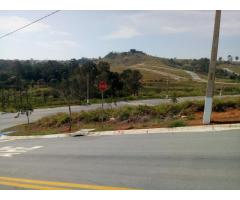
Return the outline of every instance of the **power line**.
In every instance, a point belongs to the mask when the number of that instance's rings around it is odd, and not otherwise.
[[[15,33],[16,32],[21,30],[38,22],[50,16],[55,14],[56,13],[60,11],[61,10],[57,10],[53,12],[51,12],[51,13],[40,18],[34,21],[19,28],[15,30],[5,34],[1,36],[0,35],[0,39],[1,39]]]

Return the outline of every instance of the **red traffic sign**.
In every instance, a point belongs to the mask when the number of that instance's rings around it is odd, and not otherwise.
[[[105,92],[103,91],[107,90],[108,85],[107,85],[106,81],[100,81],[98,87],[101,92]]]

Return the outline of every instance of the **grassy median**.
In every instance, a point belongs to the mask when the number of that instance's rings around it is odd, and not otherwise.
[[[195,101],[193,102],[187,101],[180,103],[171,103],[154,106],[148,106],[144,105],[136,106],[127,106],[115,109],[105,109],[103,113],[101,109],[89,111],[84,111],[72,114],[72,131],[76,131],[85,128],[93,128],[96,130],[117,130],[141,128],[173,127],[193,125],[200,125],[204,106],[204,101]],[[17,131],[10,135],[39,135],[54,134],[68,132],[69,122],[70,124],[70,116],[66,113],[58,113],[58,114],[40,119],[39,121],[26,125],[20,125],[7,129],[7,131]],[[240,98],[233,98],[215,99],[213,109],[214,110],[213,117],[213,123],[233,123],[240,122]]]

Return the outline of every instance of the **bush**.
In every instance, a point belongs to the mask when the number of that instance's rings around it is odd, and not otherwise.
[[[57,124],[56,122],[56,127],[60,127],[61,126],[69,123],[70,121],[70,116],[69,115],[64,113],[65,114],[61,114],[57,116],[56,120]]]
[[[180,120],[176,120],[172,122],[171,122],[168,127],[172,127],[170,128],[175,127],[182,127],[186,126],[186,123],[184,121]]]
[[[88,111],[84,111],[80,112],[78,117],[78,121],[82,121],[87,123],[92,122],[100,122],[102,119],[103,117],[103,121],[105,121],[109,120],[111,115],[110,112],[112,111],[108,110],[104,110],[104,111],[103,113],[101,109],[96,109],[98,110]]]
[[[127,120],[133,115],[135,108],[133,107],[131,107],[127,106],[129,107],[124,107],[117,109],[115,113],[115,117],[119,119],[121,121]]]
[[[68,114],[66,113],[59,113],[56,115],[52,116],[43,118],[37,122],[38,125],[42,127],[59,127],[66,124],[70,122],[70,118]]]
[[[171,95],[171,99],[173,103],[177,103],[178,102],[177,98],[177,94],[175,92]]]
[[[217,112],[223,112],[227,109],[232,108],[240,108],[240,98],[238,99],[228,99],[224,100],[220,99],[216,99],[213,104],[213,110]]]
[[[156,113],[155,109],[153,108],[155,107],[145,105],[141,105],[137,107],[136,108],[136,112],[137,114],[142,116],[143,115],[155,115]]]

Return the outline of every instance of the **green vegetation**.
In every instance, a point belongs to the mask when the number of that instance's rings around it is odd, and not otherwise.
[[[89,111],[84,111],[76,113],[72,113],[72,132],[84,128],[94,128],[97,130],[109,130],[130,129],[135,128],[158,127],[173,127],[186,126],[188,121],[189,120],[193,120],[196,113],[203,111],[203,101],[193,101],[195,102],[186,101],[188,102],[163,104],[155,106],[127,106],[115,109],[106,109],[103,114],[101,109]],[[59,113],[59,114],[43,118],[36,122],[29,125],[22,125],[10,128],[6,131],[12,130],[16,130],[17,132],[11,135],[29,135],[50,134],[54,134],[69,131],[68,127],[71,120],[70,116],[65,113]],[[240,98],[225,98],[223,99],[214,99],[213,111],[217,112],[222,112],[231,109],[240,109]],[[103,116],[103,125],[101,121]]]
[[[92,61],[86,61],[81,65],[75,60],[73,60],[69,63],[64,63],[53,61],[34,63],[33,64],[28,61],[14,61],[4,62],[7,66],[14,71],[9,71],[5,68],[2,68],[6,70],[2,72],[0,67],[0,109],[5,112],[8,111],[14,111],[19,113],[17,114],[25,114],[28,120],[33,109],[42,105],[46,106],[67,105],[69,109],[70,120],[71,118],[71,105],[76,104],[81,104],[88,97],[92,99],[101,97],[101,93],[98,89],[98,83],[103,80],[107,82],[108,86],[107,90],[104,93],[105,98],[110,99],[121,97],[133,96],[137,96],[142,85],[140,81],[142,77],[140,71],[127,69],[120,73],[110,71],[110,67],[109,63],[102,61],[96,63]],[[71,130],[71,124],[68,129]]]
[[[177,102],[177,97],[192,96],[205,96],[207,73],[208,71],[209,59],[205,58],[197,59],[171,59],[161,58],[149,55],[143,52],[132,49],[128,52],[117,53],[111,52],[103,58],[95,59],[82,58],[77,60],[75,59],[64,61],[55,61],[51,60],[47,61],[25,60],[0,60],[0,111],[7,112],[18,112],[18,114],[25,114],[28,120],[31,113],[36,108],[45,107],[68,106],[71,119],[71,106],[74,105],[86,104],[89,96],[89,103],[101,103],[101,94],[98,89],[98,84],[101,80],[105,80],[109,87],[104,93],[105,102],[114,102],[122,100],[129,100],[155,98],[170,98],[173,102]],[[217,77],[215,91],[215,95],[223,95],[240,94],[240,84],[238,75],[225,70],[225,67],[237,73],[239,65],[237,61],[233,63],[231,59],[227,61],[222,60],[218,62]],[[194,72],[203,79],[199,81],[193,80],[191,76],[184,70],[189,70]],[[69,125],[69,130],[73,127]]]
[[[192,77],[187,73],[184,70],[192,71],[204,80],[207,80],[207,75],[209,63],[209,58],[193,59],[175,59],[177,58],[169,59],[156,57],[148,55],[140,51],[135,52],[133,49],[132,51],[119,53],[113,52],[110,53],[102,59],[111,64],[111,68],[113,71],[120,72],[128,68],[135,69],[139,70],[143,76],[142,83],[143,81],[143,86],[141,89],[137,98],[164,98],[167,96],[171,97],[175,93],[178,97],[189,96],[201,96],[205,95],[206,85],[206,81],[200,81],[192,80]],[[216,76],[216,80],[215,95],[220,95],[240,94],[240,86],[239,77],[233,76],[233,74],[222,69],[222,64],[225,63],[224,66],[231,66],[236,70],[240,69],[239,65],[222,61],[218,63]]]
[[[186,126],[186,122],[185,122],[182,120],[174,120],[176,121],[172,121],[169,126],[170,128],[177,127],[182,127]]]

